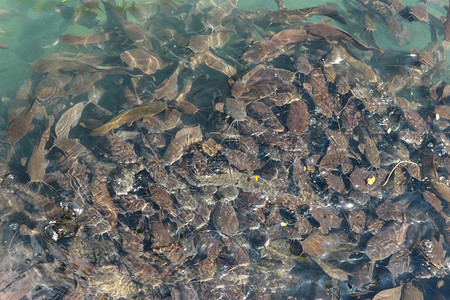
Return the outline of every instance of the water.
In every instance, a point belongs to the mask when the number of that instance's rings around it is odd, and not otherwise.
[[[371,14],[377,31],[364,30],[362,22],[366,9],[355,1],[315,1],[315,5],[331,5],[348,20],[346,25],[320,14],[289,25],[256,26],[274,15],[258,18],[258,12],[278,9],[274,1],[239,1],[238,8],[256,10],[243,21],[237,17],[223,26],[233,23],[235,32],[224,29],[207,16],[210,6],[193,14],[190,1],[160,1],[160,10],[147,21],[139,21],[125,0],[129,23],[124,23],[120,8],[88,9],[75,0],[0,1],[0,8],[9,11],[0,15],[0,44],[7,44],[10,50],[0,49],[0,129],[1,133],[0,188],[0,295],[12,299],[197,299],[342,299],[370,298],[384,294],[389,298],[442,299],[449,294],[448,139],[448,93],[444,89],[448,80],[448,41],[438,45],[446,49],[429,48],[432,66],[413,49],[423,50],[432,40],[429,25],[395,17],[408,39],[397,38],[376,14]],[[108,41],[90,45],[59,44],[59,37],[68,33],[80,36],[100,31],[104,23]],[[306,38],[297,31],[299,42],[282,40],[270,45],[269,39],[283,29],[305,29],[311,34]],[[206,51],[195,51],[191,38],[212,36],[216,32],[223,32]],[[428,1],[429,13],[438,19],[446,13],[440,1]],[[36,97],[25,97],[33,91],[38,97],[31,119],[19,113]],[[345,34],[313,25],[329,23],[352,34],[359,44]],[[285,1],[288,9],[302,9],[312,5],[307,1]],[[142,42],[134,23],[138,23],[147,34]],[[41,65],[35,62],[55,53],[60,54]],[[146,105],[155,97],[161,102],[154,107]],[[28,79],[31,86],[15,95]],[[258,52],[258,42],[266,49]]]
[[[27,77],[29,68],[27,64],[38,58],[60,50],[59,46],[55,44],[62,33],[68,32],[81,35],[89,32],[87,28],[77,25],[72,25],[68,22],[63,20],[54,10],[55,5],[65,5],[76,4],[76,1],[15,1],[1,0],[0,8],[13,12],[2,16],[2,26],[0,30],[0,42],[9,45],[12,51],[3,51],[0,61],[3,67],[0,76],[0,85],[2,96],[12,97],[22,81]],[[408,24],[408,28],[412,31],[410,43],[406,46],[400,47],[404,50],[421,47],[430,41],[424,24],[414,23]],[[245,9],[276,9],[275,1],[266,1],[253,2],[249,1],[240,1],[238,7]],[[374,35],[381,48],[399,47],[385,37],[386,31],[380,30]],[[440,2],[430,2],[429,7],[430,13],[437,15],[445,15],[442,5],[445,1]],[[292,9],[308,7],[309,3],[298,1],[286,1],[286,6]],[[318,5],[330,3],[330,1],[321,0],[314,2]],[[313,21],[320,22],[326,19],[325,17],[316,17]],[[405,5],[414,4],[414,0],[404,1]],[[341,1],[335,1],[334,6],[342,7]],[[1,110],[5,115],[5,107]],[[99,12],[100,19],[103,13]],[[351,24],[349,28],[355,25]]]

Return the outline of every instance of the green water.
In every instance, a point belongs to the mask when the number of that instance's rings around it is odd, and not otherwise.
[[[11,14],[0,16],[0,43],[9,44],[10,50],[0,50],[0,97],[12,97],[23,80],[27,78],[29,74],[28,64],[40,57],[44,57],[52,53],[62,50],[57,43],[59,35],[70,33],[81,35],[90,32],[88,28],[78,25],[73,25],[61,18],[55,11],[55,6],[61,5],[76,6],[80,4],[74,0],[59,1],[41,0],[0,0],[0,9],[9,10]],[[382,49],[393,48],[407,50],[414,48],[420,49],[426,46],[430,40],[428,27],[417,22],[413,22],[406,25],[411,32],[411,41],[406,45],[401,47],[396,45],[392,40],[386,37],[386,30],[380,30],[374,34],[378,44]],[[329,4],[333,6],[343,8],[340,0],[333,1],[321,0],[312,2],[306,1],[286,0],[286,8],[295,9],[309,7],[314,3],[314,5]],[[245,9],[276,9],[275,1],[266,0],[262,1],[246,0],[238,2],[238,7]],[[445,6],[446,0],[429,2],[429,12],[438,18],[446,14],[443,5]],[[324,17],[314,17],[309,20],[315,22],[322,22],[330,18]],[[350,32],[355,24],[342,27]],[[403,1],[406,5],[416,3],[414,0]],[[100,10],[99,19],[105,18]],[[405,20],[401,24],[407,24]]]

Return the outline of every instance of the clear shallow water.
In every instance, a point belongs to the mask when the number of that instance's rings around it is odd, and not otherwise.
[[[2,25],[0,29],[0,42],[10,45],[10,51],[3,51],[0,59],[3,66],[0,80],[2,95],[15,92],[20,82],[28,76],[28,63],[40,57],[54,52],[59,35],[68,32],[83,34],[89,32],[85,27],[71,24],[62,20],[53,9],[57,3],[70,5],[71,1],[14,1],[2,0],[0,4],[1,9],[9,10],[12,14],[6,14],[1,16]],[[426,45],[429,41],[428,31],[424,25],[417,23],[411,23],[408,27],[412,32],[412,39],[408,45],[401,47],[405,50]],[[250,1],[240,1],[238,6],[244,9],[276,9],[275,1],[258,1],[254,4]],[[398,47],[383,35],[386,33],[382,31],[374,36],[382,48],[393,47]],[[430,12],[438,16],[446,14],[441,5],[445,5],[445,1],[429,3]],[[304,8],[310,4],[299,1],[286,1],[286,6],[291,9]],[[342,7],[341,1],[333,2],[322,0],[314,2],[318,5],[330,3],[337,7]],[[327,17],[320,17],[313,21],[324,20]],[[403,1],[408,5],[415,1]],[[356,25],[352,23],[349,27]]]
[[[54,9],[55,5],[76,3],[76,1],[15,1],[1,0],[0,8],[12,12],[1,16],[0,42],[9,45],[11,50],[2,52],[0,59],[1,65],[4,66],[0,75],[0,86],[3,96],[11,97],[15,92],[22,81],[27,77],[29,70],[28,63],[40,57],[59,51],[60,46],[56,45],[59,36],[67,32],[81,35],[90,32],[84,26],[72,25],[68,22],[61,19]],[[383,49],[392,47],[407,50],[411,48],[420,48],[429,43],[429,37],[428,30],[425,25],[414,22],[407,25],[412,33],[410,42],[406,45],[401,47],[386,38],[386,31],[381,30],[375,33],[375,39]],[[275,1],[258,1],[254,4],[250,1],[239,1],[238,7],[245,9],[276,9]],[[442,7],[446,1],[429,2],[429,11],[436,16],[446,15]],[[303,8],[311,5],[300,1],[286,1],[286,6],[291,9]],[[341,1],[329,1],[321,0],[314,3],[318,5],[331,3],[336,7],[342,7]],[[313,17],[313,22],[320,22],[327,19],[326,17]],[[415,3],[414,1],[403,1],[406,5]],[[358,24],[351,24],[344,29],[349,29]],[[99,12],[101,19],[103,13]],[[4,107],[1,112],[5,113]]]
[[[92,116],[83,116],[82,125],[74,128],[69,137],[80,139],[101,164],[89,165],[89,158],[80,159],[83,170],[63,169],[61,152],[49,150],[53,137],[47,146],[52,189],[41,187],[42,199],[35,193],[40,183],[33,184],[30,192],[24,193],[28,173],[21,161],[30,156],[46,126],[45,117],[35,118],[36,129],[21,141],[16,155],[9,163],[10,169],[2,187],[2,240],[5,257],[2,263],[2,291],[21,297],[47,298],[92,297],[142,297],[171,298],[183,293],[185,297],[274,298],[293,296],[298,298],[371,297],[381,290],[398,287],[413,290],[407,283],[412,281],[425,298],[445,295],[448,290],[448,275],[437,272],[420,249],[420,241],[428,239],[437,245],[448,237],[444,216],[449,206],[443,201],[444,208],[439,213],[422,194],[425,190],[435,193],[420,177],[414,180],[415,169],[404,170],[406,183],[390,186],[367,196],[371,180],[381,181],[374,172],[379,168],[367,160],[362,144],[366,147],[375,136],[378,152],[393,151],[399,158],[406,154],[389,147],[395,142],[407,146],[407,159],[419,164],[424,158],[424,150],[398,138],[407,126],[400,106],[384,98],[391,113],[364,111],[366,122],[376,121],[353,131],[357,138],[346,135],[352,145],[351,164],[359,172],[367,191],[358,187],[356,171],[345,174],[341,167],[328,171],[323,157],[333,139],[324,130],[338,131],[341,124],[314,109],[314,93],[306,101],[311,116],[308,134],[298,140],[279,132],[294,131],[287,123],[289,105],[272,105],[271,110],[284,129],[274,129],[277,124],[258,122],[282,137],[256,139],[258,166],[238,168],[236,160],[231,168],[240,170],[235,184],[239,193],[238,199],[229,203],[217,189],[233,183],[214,184],[187,178],[208,164],[207,171],[223,175],[233,160],[232,156],[209,157],[200,142],[174,167],[161,167],[178,180],[163,185],[152,171],[157,167],[149,163],[155,155],[165,161],[166,146],[145,146],[172,141],[182,125],[156,136],[148,134],[152,129],[141,124],[119,130],[128,142],[122,145],[90,136],[85,127],[91,128]],[[0,38],[0,43],[8,43],[11,50],[1,50],[4,69],[0,79],[2,96],[14,99],[17,89],[29,75],[29,64],[52,53],[84,51],[99,54],[103,51],[56,44],[59,36],[68,33],[82,35],[93,31],[64,20],[54,9],[55,3],[48,1],[16,1],[3,4],[14,13],[4,19],[5,32]],[[240,119],[226,110],[223,114],[214,111],[211,105],[223,103],[230,94],[227,78],[221,73],[204,66],[196,70],[199,79],[190,73],[183,73],[196,79],[188,100],[203,108],[195,117],[183,116],[185,125],[202,124],[203,141],[210,137],[229,150],[241,150],[239,143],[227,137],[227,129],[239,128],[240,134],[253,139],[258,128],[248,128],[239,120],[235,123],[228,117]],[[123,103],[121,87],[131,79],[117,74],[98,84],[109,91],[99,103],[113,114],[91,108],[102,124],[133,105]],[[411,41],[399,47],[389,36],[389,30],[378,24],[374,37],[379,48],[408,51],[412,48],[423,49],[430,41],[427,24],[401,22],[411,33]],[[397,261],[378,254],[386,248],[366,250],[372,237],[378,234],[389,240],[391,228],[408,236],[402,242],[407,254],[397,251]],[[440,129],[429,112],[434,109],[416,89],[405,86],[397,94],[416,101],[427,106],[416,110],[437,133]],[[87,178],[81,194],[74,193],[75,188],[55,179],[59,172],[74,172]],[[169,68],[139,87],[141,100],[149,100],[151,91],[174,71]],[[376,210],[387,200],[409,207],[402,216]],[[367,216],[366,226],[359,233],[348,221],[349,213],[363,211]],[[350,25],[338,25],[364,42],[356,17],[342,11]],[[238,6],[244,9],[277,9],[273,2],[242,3]],[[314,48],[305,52],[314,65],[330,51],[325,44],[323,52]],[[385,177],[399,160],[381,157]],[[311,152],[292,161],[276,152]],[[384,127],[390,116],[402,119],[399,129]],[[267,64],[290,70],[293,64],[280,59]],[[437,142],[436,153],[448,160],[445,142]],[[304,93],[308,93],[305,83],[316,84],[305,75],[297,75]],[[409,259],[407,272],[397,271],[389,262],[403,263]],[[97,189],[111,196],[113,204],[96,199]],[[327,181],[332,176],[345,178],[344,189]],[[131,190],[115,187],[114,183],[131,180],[133,185]],[[293,1],[285,3],[289,9],[303,8],[309,5]],[[434,1],[429,8],[438,17],[445,13]],[[245,49],[217,50],[225,58]],[[147,164],[134,166],[133,155],[145,158]],[[334,227],[326,221],[328,214],[343,223]],[[327,17],[316,15],[307,21],[321,24]],[[155,187],[168,189],[169,200],[158,194]],[[3,128],[5,132],[9,113],[3,105]],[[448,76],[448,69],[433,79],[434,84]],[[146,142],[136,138],[136,132],[152,137]],[[249,69],[242,67],[234,80],[239,80]],[[447,173],[445,163],[439,171],[443,181]],[[368,62],[370,57],[356,49],[357,55]],[[14,284],[3,278],[27,278]],[[73,97],[67,107],[84,100]],[[374,69],[380,68],[384,62],[370,63]],[[320,250],[314,243],[314,238],[324,243]],[[52,107],[57,120],[63,112]],[[105,12],[98,11],[100,21],[106,20]],[[338,248],[337,252],[325,248],[328,243]],[[61,1],[61,5],[76,5],[74,1]],[[289,141],[292,146],[284,146],[278,139]],[[123,163],[130,154],[132,163]],[[222,135],[214,136],[213,131],[222,131]],[[394,131],[393,136],[385,133],[390,129]],[[368,130],[370,138],[365,137],[364,130]],[[339,1],[334,7],[343,9]],[[218,121],[225,121],[225,130]],[[354,104],[355,112],[362,106]],[[332,226],[330,232],[322,228]]]

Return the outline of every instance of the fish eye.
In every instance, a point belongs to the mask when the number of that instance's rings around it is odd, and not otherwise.
[[[427,252],[431,252],[434,248],[434,242],[429,239],[425,239],[421,241],[420,246],[423,250]]]

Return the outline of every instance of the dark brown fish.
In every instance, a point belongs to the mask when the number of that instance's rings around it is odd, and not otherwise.
[[[228,43],[234,34],[232,31],[221,31],[219,32],[214,32],[209,35],[208,36],[208,42],[210,47],[214,50],[222,48]]]
[[[65,160],[76,160],[78,159],[84,163],[90,168],[94,168],[96,163],[96,159],[94,155],[90,150],[80,143],[80,141],[75,139],[59,138],[55,138],[53,141],[53,145],[57,148],[61,150],[65,155]]]
[[[7,137],[6,139],[9,143],[14,144],[23,138],[29,131],[33,130],[34,126],[32,122],[35,112],[39,105],[36,101],[31,102],[19,115],[10,122],[8,128],[7,133]]]
[[[165,67],[165,64],[161,57],[155,53],[146,50],[141,48],[137,48],[139,49],[134,49],[122,52],[120,56],[123,62],[129,65],[130,67],[139,69],[146,74],[152,74],[156,72],[156,71]]]
[[[107,181],[109,177],[110,170],[107,165],[97,164],[98,167],[92,180],[89,190],[92,195],[95,205],[99,206],[108,219],[110,225],[113,230],[117,227],[118,216],[117,209],[112,199],[107,185]]]
[[[81,73],[76,75],[73,79],[70,87],[67,92],[67,95],[75,97],[85,93],[89,91],[93,85],[95,83],[99,80],[106,76],[109,73],[105,71],[104,72],[98,71],[100,72],[88,73]]]
[[[315,231],[310,234],[306,239],[301,242],[304,252],[310,256],[314,258],[325,259],[333,252],[343,243],[345,242],[346,238],[345,234],[343,232],[337,233],[331,233],[325,236],[320,233],[319,231]]]
[[[363,76],[358,76],[358,78],[361,77],[366,80],[372,83],[378,82],[378,77],[373,69],[361,59],[358,59],[349,54],[345,48],[345,47],[339,45],[334,49],[340,52],[345,62],[346,62],[356,70]]]
[[[150,187],[151,200],[157,204],[160,208],[168,211],[172,210],[173,206],[173,200],[169,194],[166,189],[161,186],[157,185],[154,185]]]
[[[108,30],[112,30],[117,28],[125,35],[126,39],[133,41],[131,42],[143,41],[145,38],[145,33],[138,25],[133,22],[127,20],[126,10],[112,2],[102,0],[105,10],[107,17],[107,21],[105,26]]]
[[[188,47],[193,51],[196,53],[202,53],[206,51],[209,51],[209,37],[206,35],[198,35],[190,39],[190,41]]]
[[[36,87],[34,91],[35,96],[35,100],[40,104],[46,101],[53,99],[61,98],[65,96],[66,92],[64,88],[73,78],[72,74],[65,72],[62,73],[58,72],[53,72],[44,76]]]
[[[438,241],[436,238],[432,237],[431,239],[425,239],[420,242],[418,248],[429,264],[439,270],[443,270],[446,276],[446,271],[445,260],[445,252],[443,246],[442,240]]]
[[[342,24],[346,25],[347,23],[345,17],[340,14],[337,10],[330,6],[326,5],[320,5],[318,6],[309,8],[299,9],[295,10],[297,14],[301,16],[303,18],[308,18],[315,15],[322,15],[327,16],[337,21]]]
[[[398,13],[405,9],[406,7],[402,0],[381,0],[385,3],[391,6],[390,8],[393,12],[397,12]],[[363,0],[365,1],[367,0]]]
[[[326,5],[320,5],[318,6],[300,9],[291,10],[283,9],[275,11],[267,12],[256,14],[256,21],[259,25],[263,27],[267,27],[273,24],[280,24],[291,25],[298,21],[306,19],[316,15],[321,15],[329,17],[337,21],[342,24],[347,24],[345,17],[340,14],[337,10],[330,6]]]
[[[54,122],[54,116],[50,115],[47,120],[47,127],[43,133],[40,139],[39,143],[34,150],[27,163],[27,172],[30,178],[29,183],[44,183],[44,178],[46,170],[47,164],[45,161],[45,154],[44,152],[45,146],[50,136],[50,131],[52,126]]]
[[[145,32],[138,25],[133,22],[129,21],[123,21],[121,25],[126,37],[130,40],[134,42],[140,42],[144,40],[146,36]]]
[[[355,189],[364,193],[369,193],[374,190],[379,186],[384,183],[388,174],[388,171],[383,169],[379,169],[376,171],[368,171],[362,168],[357,167],[351,174],[349,178],[352,184]]]
[[[409,126],[416,131],[421,135],[423,135],[430,129],[427,123],[426,122],[419,114],[416,110],[406,108],[404,109],[403,109],[405,117],[406,120]]]
[[[446,19],[444,23],[444,40],[448,42],[450,42],[450,7],[447,7],[447,14]]]
[[[131,10],[131,14],[137,19],[141,21],[145,21],[149,19],[151,17],[155,16],[160,13],[161,13],[161,8],[159,3],[157,2],[146,2],[138,3],[134,0],[133,2],[130,9]]]
[[[429,24],[430,20],[429,19],[428,11],[428,7],[427,3],[420,2],[415,5],[411,7],[411,15],[417,20],[424,23]]]
[[[181,158],[185,149],[190,145],[201,141],[203,136],[199,125],[194,127],[187,127],[182,129],[177,132],[174,138],[171,142],[167,148],[161,161],[166,165],[171,165],[176,161]]]
[[[47,58],[42,58],[30,64],[30,71],[37,73],[55,73],[59,71],[69,71],[77,73],[80,72],[94,72],[108,70],[121,70],[123,67],[115,66],[105,66],[95,65],[85,61],[83,56],[73,57],[54,56]]]
[[[256,67],[251,71],[242,77],[242,81],[246,82],[247,86],[254,86],[264,84],[270,84],[277,85],[290,84],[294,79],[296,73],[286,70],[287,69],[269,67],[264,65],[260,65]]]
[[[180,63],[174,71],[170,77],[161,82],[155,90],[154,95],[157,99],[162,99],[171,100],[175,99],[178,94],[179,94],[178,87],[178,83],[180,71],[184,68],[182,64]]]
[[[299,56],[296,61],[296,68],[298,71],[299,72],[308,76],[313,69],[313,67],[306,56]]]
[[[420,2],[410,7],[406,6],[400,7],[400,10],[397,10],[400,16],[410,22],[417,21],[429,24],[428,7],[426,3]]]
[[[238,122],[242,122],[246,120],[247,116],[245,104],[239,99],[237,98],[228,97],[225,101],[225,111],[229,116],[233,118],[233,121]]]
[[[105,32],[97,32],[99,33],[95,33],[87,34],[83,36],[78,36],[70,34],[66,34],[59,37],[59,39],[60,43],[64,44],[68,44],[76,46],[81,45],[95,44],[99,44],[110,40],[111,38],[111,33]]]
[[[212,139],[210,138],[202,143],[202,148],[204,152],[210,156],[214,156],[217,155],[218,152],[223,150],[223,147]]]
[[[379,54],[383,54],[383,50],[368,46],[362,43],[355,39],[352,35],[345,31],[335,26],[326,24],[313,24],[307,26],[307,31],[309,35],[321,37],[327,40],[327,41],[331,41],[335,39],[338,39],[350,42],[354,46],[359,49],[363,51],[376,50]]]
[[[242,171],[246,171],[252,173],[256,170],[261,168],[262,166],[261,162],[260,161],[256,156],[245,153],[238,150],[228,150],[224,152],[224,153],[227,158],[227,159],[231,165]]]
[[[55,126],[55,134],[57,138],[68,138],[70,130],[77,125],[81,117],[81,115],[84,109],[91,101],[84,101],[76,104],[67,110],[63,113],[58,121]]]
[[[205,63],[207,66],[224,74],[229,77],[233,77],[236,73],[237,72],[236,68],[227,63],[225,60],[213,54],[209,51],[207,51],[203,53],[203,59]]]
[[[295,134],[302,135],[306,133],[308,129],[309,125],[310,113],[309,115],[307,104],[303,100],[299,100],[291,103],[289,105],[287,116],[286,124],[289,130]]]
[[[403,28],[398,22],[394,16],[392,11],[383,3],[377,0],[356,0],[363,5],[370,11],[383,20],[392,31],[399,42],[405,42],[401,40],[406,38],[401,36],[404,35],[406,28],[401,29]]]
[[[428,179],[429,184],[430,184],[432,189],[436,194],[438,196],[445,201],[450,202],[450,188],[443,182],[439,178],[436,172],[436,155],[431,151],[427,151],[424,156],[422,161],[423,161],[422,165],[423,171],[424,176]]]
[[[246,41],[248,45],[252,44],[256,41],[262,42],[265,40],[263,36],[270,36],[271,34],[265,32],[265,30],[260,27],[243,16],[242,15],[238,15],[233,19],[233,23],[236,33]]]
[[[319,167],[319,171],[326,170],[332,170],[336,169],[346,161],[350,155],[347,150],[338,149],[335,145],[330,145],[327,149],[327,151],[325,155],[320,162]]]
[[[275,101],[279,100],[278,101],[284,103],[280,105],[283,105],[289,102],[283,102],[283,100],[284,99],[276,97],[279,95],[275,95],[277,87],[273,84],[268,83],[266,84],[259,84],[247,87],[244,88],[246,88],[245,93],[239,96],[238,98],[243,101],[247,103],[251,101],[256,101],[272,96],[277,100],[273,100]]]
[[[228,0],[212,8],[206,15],[206,27],[211,29],[217,32],[222,31],[227,31],[230,30],[224,27],[223,28],[222,21],[223,19],[232,13],[232,12],[236,7],[238,0]]]
[[[380,166],[380,156],[379,152],[375,143],[366,130],[360,127],[358,127],[356,131],[358,135],[358,139],[361,143],[359,147],[361,151],[364,155],[371,165],[371,166],[375,168],[379,168]]]
[[[349,213],[347,220],[349,223],[353,231],[358,234],[362,233],[364,229],[366,221],[366,215],[364,211],[362,210],[354,210]]]
[[[197,114],[199,110],[199,108],[192,103],[188,101],[184,100],[177,100],[172,103],[178,110],[184,114],[188,114],[193,115]]]
[[[264,121],[275,116],[270,107],[265,104],[265,103],[258,101],[254,101],[249,104],[247,108],[247,112],[249,116],[258,120]]]
[[[375,261],[382,260],[386,258],[400,250],[405,239],[407,226],[406,223],[401,224],[397,222],[391,224],[382,228],[381,232],[376,235],[372,236],[369,240],[367,244],[365,253],[371,260]]]
[[[225,203],[221,201],[216,204],[212,213],[212,220],[214,225],[218,231],[227,235],[232,236],[236,234],[239,228],[239,224],[235,210],[231,204],[232,203]]]
[[[310,211],[311,214],[315,220],[319,222],[320,226],[319,229],[323,234],[327,234],[331,229],[336,228],[336,229],[340,227],[341,225],[342,218],[337,215],[334,211],[326,207],[312,207]]]
[[[273,36],[269,41],[265,42],[257,42],[250,46],[249,48],[243,56],[242,59],[248,63],[254,64],[259,63],[265,61],[270,61],[286,51],[286,46],[290,44],[294,44],[298,43],[303,42],[307,39],[308,35],[306,31],[302,29],[288,29],[280,32]]]
[[[317,108],[320,109],[321,113],[331,118],[333,111],[332,113],[332,108],[333,100],[328,92],[328,89],[326,84],[326,80],[321,70],[319,69],[314,69],[310,75],[309,80],[312,86],[314,102]]]
[[[216,271],[216,264],[215,259],[207,258],[197,262],[193,265],[193,269],[192,271],[196,279],[192,281],[194,282],[205,282],[213,279]]]

